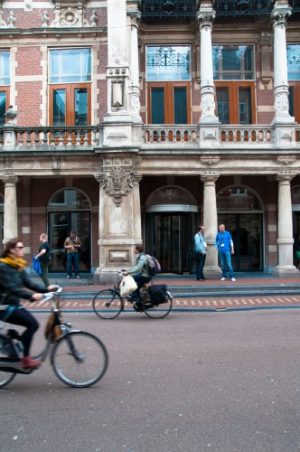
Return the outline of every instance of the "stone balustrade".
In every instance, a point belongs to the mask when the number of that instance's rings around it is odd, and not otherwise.
[[[102,141],[102,128],[99,126],[83,126],[61,127],[55,127],[51,126],[45,127],[21,127],[13,126],[9,128],[10,132],[15,134],[16,140],[16,144],[10,149],[13,150],[52,150],[85,149],[92,149],[101,145]],[[0,128],[0,149],[6,150],[10,147],[6,140],[5,136],[7,129],[5,126]]]
[[[260,125],[249,125],[245,126],[241,125],[222,125],[220,128],[220,141],[223,143],[227,143],[231,144],[233,143],[240,144],[244,143],[248,145],[251,144],[272,144],[272,129],[270,126]]]
[[[190,125],[186,126],[182,125],[178,126],[174,125],[145,125],[143,129],[143,134],[144,144],[180,144],[178,143],[187,144],[197,144],[198,140],[198,127],[195,125]]]

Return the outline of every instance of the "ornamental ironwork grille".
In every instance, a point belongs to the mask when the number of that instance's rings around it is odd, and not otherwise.
[[[196,4],[195,0],[142,0],[141,10],[143,19],[181,19],[183,18],[188,19],[196,19]]]
[[[266,15],[270,15],[273,7],[273,0],[215,0],[214,5],[214,9],[216,10],[217,16],[245,16]]]
[[[190,65],[191,61],[191,50],[190,46],[146,46],[146,77],[147,81],[188,81],[191,77]]]

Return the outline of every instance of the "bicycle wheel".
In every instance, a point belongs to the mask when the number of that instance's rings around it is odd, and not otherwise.
[[[113,319],[117,317],[120,313],[123,307],[123,301],[120,297],[119,293],[113,289],[104,289],[97,293],[94,298],[92,303],[94,312],[102,319]]]
[[[4,358],[8,358],[10,354],[9,342],[8,341],[6,336],[2,335],[0,335],[0,368],[1,366],[1,359]],[[13,372],[9,372],[1,370],[0,371],[0,388],[2,388],[12,381],[13,379],[16,375],[17,374]]]
[[[101,379],[104,375],[107,369],[108,363],[108,354],[105,346],[100,339],[92,334],[82,331],[75,331],[67,334],[57,341],[51,355],[51,364],[58,378],[67,385],[78,388],[91,386]]]
[[[169,291],[167,291],[166,294],[166,302],[162,304],[154,305],[150,302],[142,302],[143,308],[144,313],[150,318],[155,319],[160,319],[164,318],[169,314],[172,309],[172,298],[173,298]]]

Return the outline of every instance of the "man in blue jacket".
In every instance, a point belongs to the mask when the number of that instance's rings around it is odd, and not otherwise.
[[[226,273],[228,270],[229,276],[230,274],[231,281],[236,281],[233,271],[231,259],[231,255],[234,254],[234,246],[232,238],[230,232],[225,230],[225,224],[219,224],[219,231],[216,236],[216,245],[218,252],[222,273],[221,279],[223,282],[226,278]]]

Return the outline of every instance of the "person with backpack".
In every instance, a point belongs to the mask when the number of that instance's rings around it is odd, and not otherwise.
[[[30,348],[33,337],[39,326],[38,322],[32,314],[20,304],[20,300],[24,299],[32,302],[42,300],[43,294],[49,291],[56,291],[58,286],[52,284],[47,288],[32,281],[25,270],[27,263],[24,257],[24,246],[22,242],[19,238],[12,238],[4,246],[4,250],[0,259],[0,291],[2,295],[0,305],[0,319],[1,321],[26,327],[20,338],[23,345],[23,350],[22,367],[26,369],[33,369],[39,367],[41,361],[30,356]]]
[[[128,274],[132,276],[136,282],[138,287],[131,295],[131,300],[136,308],[139,308],[139,289],[145,284],[151,281],[152,278],[150,274],[149,267],[148,258],[144,251],[144,248],[142,244],[136,244],[134,248],[134,253],[137,255],[135,265],[127,270],[123,272],[123,276]]]

